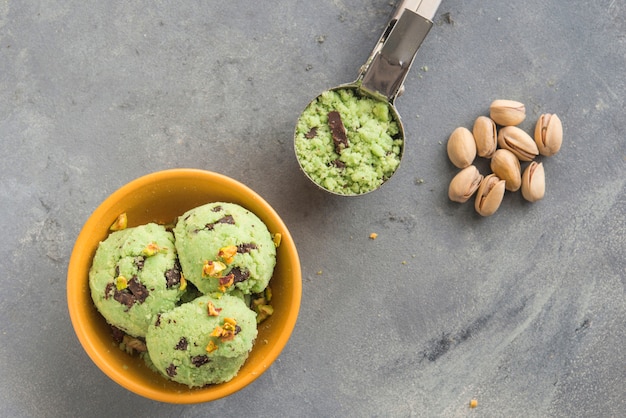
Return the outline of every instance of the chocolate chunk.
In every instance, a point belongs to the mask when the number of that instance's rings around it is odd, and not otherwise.
[[[145,257],[141,256],[138,256],[134,258],[134,261],[133,261],[138,270],[140,271],[143,269],[145,261]]]
[[[244,243],[237,246],[237,252],[242,254],[247,253],[248,253],[252,250],[254,250],[258,248],[255,243]]]
[[[188,343],[185,337],[181,337],[181,338],[175,347],[175,350],[179,350],[183,351],[187,349]]]
[[[238,324],[237,326],[236,324],[234,334],[237,335],[240,331],[241,333],[241,328]]]
[[[339,155],[345,148],[349,147],[346,131],[340,116],[339,112],[335,111],[330,111],[328,114],[328,123],[331,130],[331,134],[335,146],[335,150]]]
[[[166,372],[168,376],[172,377],[176,376],[177,372],[177,366],[176,366],[172,363],[166,368]]]
[[[116,287],[116,285],[114,283],[110,282],[109,284],[108,282],[105,288],[105,300],[109,300],[108,299],[113,292],[113,291]]]
[[[344,169],[346,167],[345,163],[338,159],[335,159],[331,164],[340,169]]]
[[[210,359],[205,355],[199,355],[191,358],[191,363],[193,364],[197,367],[199,367],[210,362]]]
[[[133,276],[132,278],[128,283],[126,288],[122,290],[115,289],[113,296],[115,300],[129,308],[133,306],[135,302],[142,304],[149,295],[148,289],[140,282],[136,276]],[[109,292],[115,284],[108,284],[107,288]]]
[[[233,267],[235,268],[231,269],[230,274],[234,275],[233,283],[237,283],[242,282],[248,279],[251,273],[247,270],[242,271],[240,267]]]
[[[225,216],[212,223],[209,223],[205,225],[205,229],[209,230],[213,230],[215,225],[220,224],[229,224],[234,225],[235,221],[232,215],[225,215]]]
[[[310,139],[311,139],[317,136],[317,132],[318,128],[316,127],[314,127],[310,129],[308,133],[305,134],[305,138]]]
[[[212,212],[218,212],[222,210],[223,209],[221,205],[218,205],[211,209]]]
[[[181,277],[181,271],[182,269],[179,263],[177,259],[173,267],[165,272],[166,284],[166,288],[170,288],[180,283]]]
[[[111,332],[114,342],[118,343],[118,344],[122,343],[125,333],[125,332],[120,329],[116,327],[111,325]]]
[[[126,307],[130,309],[133,305],[135,303],[136,299],[130,292],[125,289],[121,291],[116,289],[113,296],[116,301],[117,301],[121,304],[125,305]]]
[[[157,318],[154,325],[156,326],[154,327],[160,327],[161,319],[161,314],[159,314],[161,313],[157,314]]]
[[[140,282],[136,276],[133,276],[128,283],[128,288],[138,303],[143,303],[148,296],[149,292],[147,288]]]
[[[227,215],[215,222],[216,224],[221,223],[230,224],[234,225],[235,223],[235,221],[232,215]]]

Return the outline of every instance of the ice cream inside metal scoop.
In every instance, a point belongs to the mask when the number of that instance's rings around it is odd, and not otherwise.
[[[362,195],[376,190],[394,174],[400,165],[405,145],[405,134],[400,116],[395,106],[395,99],[402,93],[404,81],[420,46],[433,24],[432,20],[441,0],[405,0],[400,2],[374,49],[354,82],[338,86],[322,93],[309,104],[299,118],[294,135],[294,146],[300,167],[310,180],[329,193],[340,195]]]

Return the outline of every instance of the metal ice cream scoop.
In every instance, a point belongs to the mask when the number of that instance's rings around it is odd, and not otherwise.
[[[397,152],[387,151],[381,157],[385,159],[396,158],[398,163],[391,164],[391,169],[381,175],[378,181],[367,185],[339,186],[335,187],[336,180],[329,176],[325,177],[324,170],[332,165],[334,174],[345,172],[351,179],[345,179],[348,183],[359,180],[359,168],[349,167],[359,158],[335,158],[351,146],[345,137],[345,128],[337,119],[337,115],[333,113],[329,121],[333,120],[331,127],[303,127],[305,113],[320,100],[327,92],[322,93],[308,105],[299,120],[294,137],[294,145],[298,161],[303,172],[318,186],[331,193],[341,195],[361,195],[376,190],[394,174],[403,155],[405,134],[400,116],[394,104],[396,99],[403,91],[403,84],[418,50],[433,24],[432,20],[442,0],[403,0],[396,8],[379,40],[365,63],[361,68],[355,81],[332,88],[328,92],[349,91],[351,96],[385,103],[392,118],[397,123],[397,133],[394,129],[393,138]],[[315,167],[311,161],[312,154],[323,154],[324,149],[304,150],[297,142],[310,140],[318,134],[318,128],[331,133],[334,143],[335,159],[322,162],[328,167]],[[375,154],[382,154],[375,145]],[[329,115],[320,115],[322,121]],[[306,133],[301,130],[311,128]]]

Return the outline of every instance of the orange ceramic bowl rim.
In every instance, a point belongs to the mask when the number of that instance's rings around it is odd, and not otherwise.
[[[227,396],[245,387],[261,375],[277,358],[288,341],[295,326],[300,306],[302,289],[300,264],[296,248],[288,229],[273,208],[255,192],[240,182],[220,174],[204,170],[180,168],[155,172],[136,179],[121,187],[102,202],[86,221],[78,236],[70,258],[67,276],[67,300],[70,318],[78,339],[91,360],[110,378],[123,387],[146,398],[168,403],[187,404],[211,401]],[[236,377],[225,383],[192,389],[168,380],[146,367],[143,361],[136,356],[131,357],[116,346],[103,319],[94,307],[88,285],[88,273],[95,250],[99,242],[107,236],[109,227],[121,212],[128,212],[129,226],[150,222],[170,223],[189,209],[214,201],[237,203],[251,211],[264,221],[272,234],[281,233],[282,239],[277,251],[277,262],[275,272],[270,284],[273,296],[274,315],[259,325],[259,334],[248,359]]]

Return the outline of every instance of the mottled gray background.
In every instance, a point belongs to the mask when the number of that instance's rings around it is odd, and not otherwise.
[[[626,412],[626,258],[626,117],[624,113],[626,49],[626,0],[543,0],[508,2],[496,0],[444,0],[406,83],[406,94],[397,101],[409,139],[400,171],[381,190],[358,199],[324,195],[300,173],[293,152],[292,132],[301,109],[324,89],[352,80],[375,44],[394,6],[385,0],[251,1],[102,1],[0,1],[0,171],[2,288],[0,302],[0,415],[16,417],[103,416],[273,416],[616,417]],[[87,217],[111,192],[132,179],[153,171],[176,167],[195,167],[224,173],[252,187],[274,206],[290,228],[300,252],[303,277],[302,309],[292,338],[275,364],[254,383],[230,397],[210,403],[185,406],[160,404],[127,392],[104,375],[86,356],[70,326],[65,297],[66,269],[74,241]],[[519,193],[507,195],[499,212],[489,219],[477,217],[471,204],[459,205],[447,200],[447,185],[457,170],[446,160],[445,141],[456,126],[470,126],[495,98],[517,99],[527,105],[528,117],[521,127],[530,131],[541,112],[559,113],[565,128],[564,148],[553,158],[543,158],[547,179],[547,197],[534,205],[524,202]],[[471,398],[479,400],[477,409],[467,408]]]

